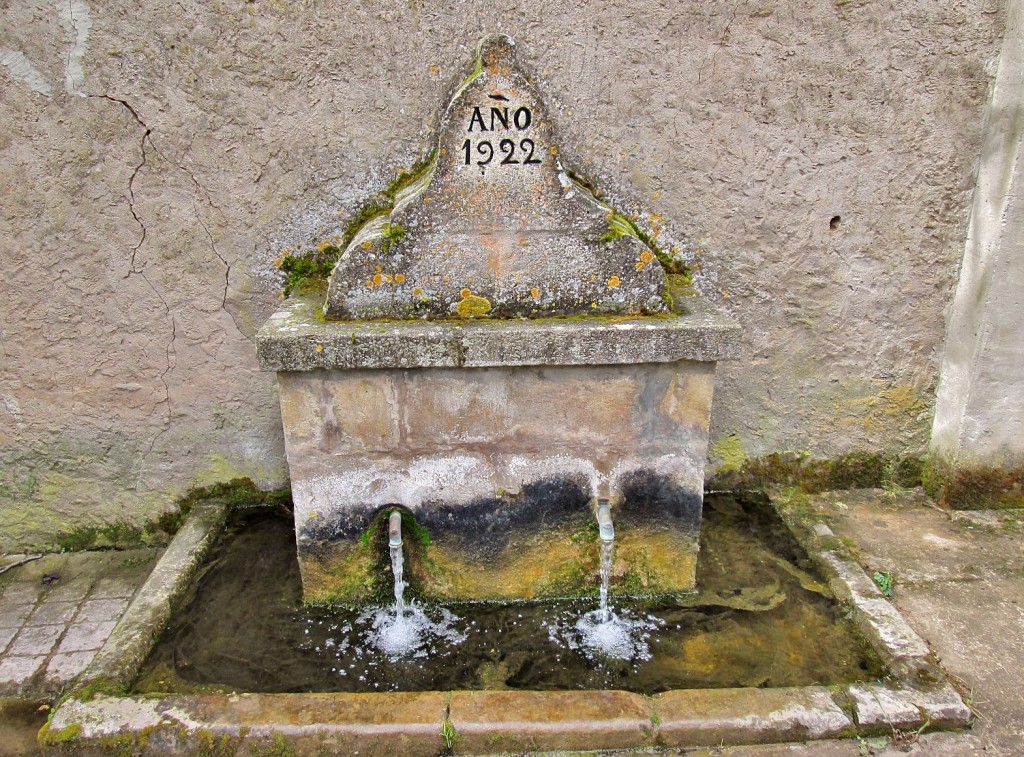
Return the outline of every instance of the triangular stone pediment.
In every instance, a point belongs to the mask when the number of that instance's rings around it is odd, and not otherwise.
[[[324,314],[331,319],[514,317],[665,312],[666,277],[655,255],[612,210],[571,179],[561,164],[554,129],[542,99],[517,61],[514,42],[506,36],[493,36],[480,43],[476,69],[456,91],[441,118],[438,144],[431,163],[418,180],[398,194],[392,211],[368,222],[341,256],[332,275]]]

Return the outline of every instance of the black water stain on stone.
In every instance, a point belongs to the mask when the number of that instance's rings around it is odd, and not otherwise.
[[[394,504],[382,507],[360,507],[337,513],[328,518],[317,518],[308,520],[298,529],[297,544],[299,554],[305,556],[319,552],[321,547],[327,543],[357,538],[367,529],[377,513],[382,509],[395,508]]]
[[[669,476],[647,469],[638,469],[622,476],[619,480],[619,485],[624,501],[620,512],[616,514],[617,519],[625,523],[662,525],[695,534],[699,531],[702,508],[702,493],[683,487]]]
[[[480,498],[465,505],[427,504],[415,513],[418,523],[428,531],[433,539],[455,545],[470,557],[492,556],[507,549],[514,539],[520,541],[540,531],[561,525],[574,515],[589,513],[590,493],[589,481],[581,476],[544,479],[523,486],[520,494],[509,497]]]
[[[518,541],[542,530],[560,525],[572,516],[590,512],[590,485],[585,476],[542,479],[525,485],[519,494],[476,499],[464,505],[449,504],[442,501],[427,501],[421,507],[410,511],[417,524],[426,530],[432,539],[455,545],[471,557],[492,556],[506,549],[514,539]],[[333,542],[358,539],[382,510],[409,509],[396,503],[377,507],[362,507],[335,514],[331,517],[308,520],[299,530],[297,540],[298,553],[304,557],[320,554]]]

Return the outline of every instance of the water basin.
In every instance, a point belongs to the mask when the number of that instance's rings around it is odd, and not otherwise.
[[[812,572],[808,558],[764,499],[720,494],[707,496],[698,570],[699,594],[670,598],[624,600],[617,596],[613,577],[611,607],[618,618],[632,622],[632,659],[610,659],[590,650],[577,627],[579,619],[596,608],[597,596],[556,602],[468,603],[421,607],[439,628],[446,608],[449,618],[444,632],[429,633],[420,647],[400,656],[374,647],[373,610],[304,607],[291,519],[281,512],[239,512],[233,515],[190,604],[174,617],[144,667],[135,688],[136,692],[347,692],[506,689],[532,690],[615,689],[650,694],[674,689],[826,685],[873,680],[883,675],[883,664],[858,635],[848,614]]]

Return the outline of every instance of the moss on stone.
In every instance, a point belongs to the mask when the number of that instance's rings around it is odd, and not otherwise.
[[[406,232],[405,228],[398,224],[393,223],[389,223],[384,226],[383,237],[381,245],[382,252],[387,253],[391,251],[392,247],[396,244],[405,236]]]
[[[922,480],[926,491],[943,505],[956,509],[997,509],[1024,508],[1024,467],[954,466],[938,460],[929,460],[923,468]]]
[[[649,233],[634,220],[612,209],[607,216],[608,232],[601,236],[601,241],[610,242],[624,236],[631,236],[637,238],[653,253],[667,275],[681,276],[688,281],[692,281],[692,269],[686,263],[663,250],[656,242],[653,236]]]
[[[98,527],[81,527],[59,533],[54,539],[60,552],[79,551],[90,549],[130,549],[146,546],[143,530],[124,521],[117,521],[114,523]]]
[[[287,737],[282,733],[278,732],[273,734],[270,743],[262,745],[258,744],[251,744],[249,748],[249,753],[254,757],[293,757],[297,754],[295,748],[288,742]]]
[[[278,267],[286,276],[283,292],[285,297],[289,297],[293,291],[302,294],[306,294],[319,288],[326,282],[343,250],[341,247],[331,244],[326,244],[314,250],[298,255],[286,255],[281,258]]]
[[[712,446],[711,455],[719,460],[718,472],[722,474],[737,472],[741,470],[747,458],[741,439],[735,434],[729,434],[718,439]]]
[[[102,694],[113,697],[122,697],[127,695],[128,689],[124,684],[108,678],[100,678],[88,682],[80,687],[73,689],[65,699],[73,698],[83,702],[89,702],[98,695]]]
[[[319,243],[314,249],[294,254],[286,254],[276,261],[277,267],[286,275],[283,293],[286,298],[294,292],[300,295],[323,291],[337,261],[359,233],[369,222],[391,213],[401,192],[425,176],[432,168],[436,152],[432,151],[409,169],[403,169],[387,187],[360,207],[346,223],[340,237],[332,237]],[[386,253],[405,236],[406,231],[401,225],[388,223],[383,228],[382,252]]]
[[[232,757],[239,751],[239,739],[229,734],[223,734],[219,736],[206,729],[200,729],[193,732],[193,737],[197,743],[196,757]]]
[[[740,458],[728,443],[722,446],[722,439],[713,448],[716,455],[728,461],[707,482],[708,487],[714,489],[745,490],[761,490],[772,486],[794,487],[809,493],[840,489],[893,486],[910,487],[921,485],[921,463],[919,458],[891,456],[862,452],[856,452],[829,459],[814,459],[803,453],[775,453],[755,459]]]
[[[42,545],[42,550],[64,552],[112,549],[132,549],[140,547],[167,543],[179,529],[195,505],[200,501],[215,500],[223,502],[232,508],[284,505],[290,507],[291,497],[289,488],[266,491],[260,490],[250,478],[237,478],[229,481],[192,489],[175,502],[174,508],[157,516],[140,527],[124,521],[117,521],[112,524],[74,528],[58,533],[50,545]]]
[[[82,730],[82,726],[76,722],[61,729],[55,730],[51,728],[50,723],[46,723],[41,728],[38,735],[38,742],[43,747],[52,747],[67,744],[76,740],[80,737]]]

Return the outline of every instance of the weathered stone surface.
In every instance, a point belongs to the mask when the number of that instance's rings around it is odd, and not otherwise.
[[[453,693],[450,705],[450,719],[456,735],[459,753],[478,754],[536,751],[600,749],[629,749],[653,745],[651,718],[643,698],[635,694],[617,691],[544,692],[511,692],[474,691]]]
[[[949,684],[943,681],[941,685],[927,689],[897,688],[879,685],[859,685],[847,687],[846,691],[853,701],[858,725],[863,729],[875,728],[881,732],[897,729],[906,730],[927,724],[932,728],[961,728],[969,725],[972,714],[959,695]]]
[[[857,564],[831,553],[824,553],[822,557],[823,563],[833,571],[833,578],[829,584],[838,597],[852,603],[857,610],[855,617],[857,623],[888,663],[922,661],[930,655],[927,645],[902,617],[893,605],[886,600],[872,581]]]
[[[902,690],[882,685],[876,684],[850,686],[846,687],[846,692],[853,702],[856,722],[862,731],[866,733],[872,729],[882,732],[919,726],[922,722],[922,714],[914,698],[920,694],[913,690]]]
[[[936,401],[931,448],[936,456],[955,466],[999,466],[1024,468],[1024,362],[1020,348],[1024,340],[1024,312],[1019,295],[1024,285],[1024,177],[1019,169],[1024,142],[1024,5],[1016,1],[1006,3],[1006,31],[987,115],[980,162],[958,285],[950,307],[948,331]]]
[[[372,558],[358,540],[376,514],[388,506],[403,505],[431,537],[419,588],[435,595],[468,598],[527,597],[589,590],[596,568],[596,539],[583,544],[568,537],[585,526],[595,497],[610,497],[623,546],[622,560],[647,561],[650,591],[690,591],[693,585],[714,370],[712,363],[686,361],[625,366],[563,366],[410,370],[286,371],[279,374],[300,560],[307,600],[350,599],[370,589],[367,571]],[[484,565],[494,573],[492,582],[482,579]],[[411,575],[417,577],[417,557],[413,555]]]
[[[0,695],[45,696],[67,690],[75,679],[94,658],[128,605],[131,597],[144,582],[158,555],[155,547],[116,552],[78,552],[46,555],[4,572],[0,579]],[[118,587],[119,598],[109,598],[113,586]]]
[[[553,125],[542,100],[516,58],[515,45],[509,37],[495,36],[482,40],[473,71],[457,90],[441,117],[440,136],[433,159],[423,178],[399,193],[394,209],[385,217],[373,219],[357,234],[334,268],[324,313],[328,318],[535,317],[571,314],[665,312],[666,278],[655,254],[623,219],[613,220],[612,210],[571,179],[561,165]]]
[[[677,301],[680,313],[654,318],[594,318],[488,322],[348,322],[326,323],[317,316],[318,305],[309,299],[291,302],[272,316],[257,335],[257,357],[264,371],[305,371],[323,368],[484,367],[518,365],[571,365],[676,362],[680,360],[713,361],[739,358],[740,326],[696,296]]]
[[[658,696],[653,703],[660,724],[657,733],[659,745],[668,747],[796,741],[811,739],[834,738],[852,733],[854,724],[846,714],[833,700],[828,690],[820,687],[807,688],[705,690],[699,691],[671,691]]]
[[[152,647],[153,640],[165,627],[172,610],[187,591],[202,565],[207,553],[219,534],[227,514],[227,506],[222,503],[202,503],[194,507],[189,517],[148,577],[118,623],[102,641],[102,646],[78,683],[85,685],[99,681],[128,686]],[[124,596],[116,581],[107,581],[106,587],[98,586],[98,598],[109,599]]]
[[[247,753],[287,749],[287,754],[356,754],[385,757],[396,754],[433,757],[445,747],[441,732],[446,708],[445,695],[438,692],[417,693],[298,695],[171,696],[160,698],[114,698],[100,695],[87,702],[71,698],[62,704],[41,736],[44,743],[61,748],[60,732],[75,732],[71,753],[103,752],[111,736],[133,745],[139,754],[193,754],[218,747],[233,752],[241,748]]]

